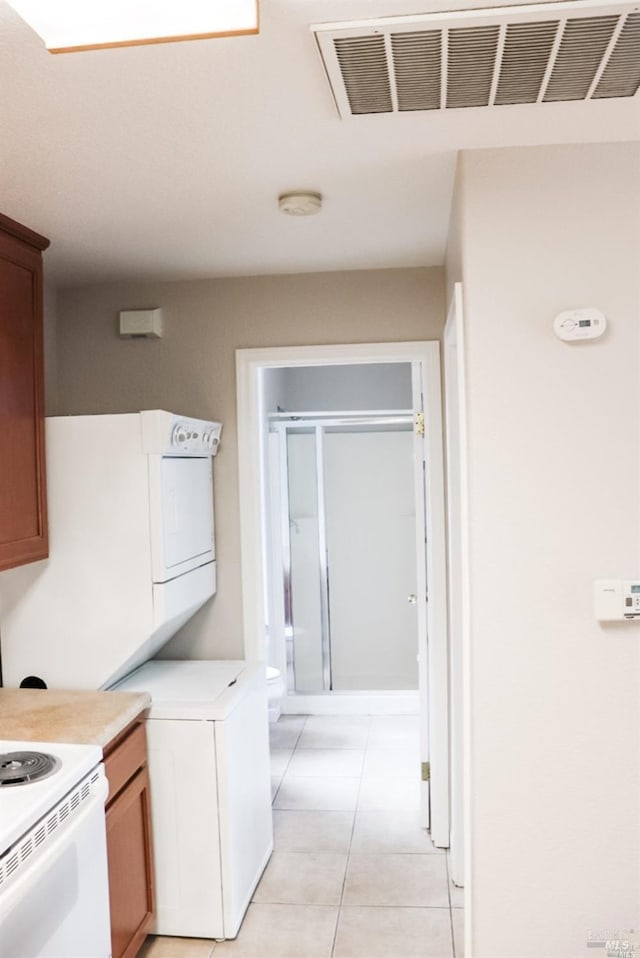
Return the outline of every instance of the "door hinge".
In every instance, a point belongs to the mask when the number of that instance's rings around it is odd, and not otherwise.
[[[415,413],[414,420],[415,434],[420,437],[424,437],[425,433],[425,423],[424,414],[421,410]]]
[[[421,762],[421,780],[425,782],[430,781],[430,762]]]

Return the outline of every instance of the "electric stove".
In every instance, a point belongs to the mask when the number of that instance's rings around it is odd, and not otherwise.
[[[102,752],[98,746],[0,740],[0,853],[4,852],[20,838],[29,828],[46,815],[49,810],[102,761]]]

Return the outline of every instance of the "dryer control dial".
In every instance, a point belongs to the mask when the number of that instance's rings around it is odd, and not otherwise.
[[[203,436],[203,442],[209,450],[215,450],[219,442],[219,438],[214,430],[208,430]]]
[[[217,422],[186,417],[161,410],[148,410],[140,413],[142,426],[142,438],[143,448],[146,454],[173,457],[204,457],[215,456],[220,444],[221,424]]]
[[[184,447],[190,437],[187,427],[184,423],[177,423],[173,428],[171,436],[171,444],[174,446]]]

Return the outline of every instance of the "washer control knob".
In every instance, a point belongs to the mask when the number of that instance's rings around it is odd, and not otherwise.
[[[175,446],[184,446],[190,436],[185,425],[178,422],[173,428],[171,436],[171,444]]]
[[[209,449],[213,451],[217,447],[219,440],[216,434],[215,430],[208,430],[203,436],[203,442],[205,446]]]

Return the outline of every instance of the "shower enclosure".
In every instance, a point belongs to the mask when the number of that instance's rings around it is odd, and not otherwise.
[[[413,449],[413,412],[409,410],[387,412],[271,414],[270,430],[277,435],[278,484],[288,692],[311,693],[411,690],[418,688],[416,590],[416,528]]]

